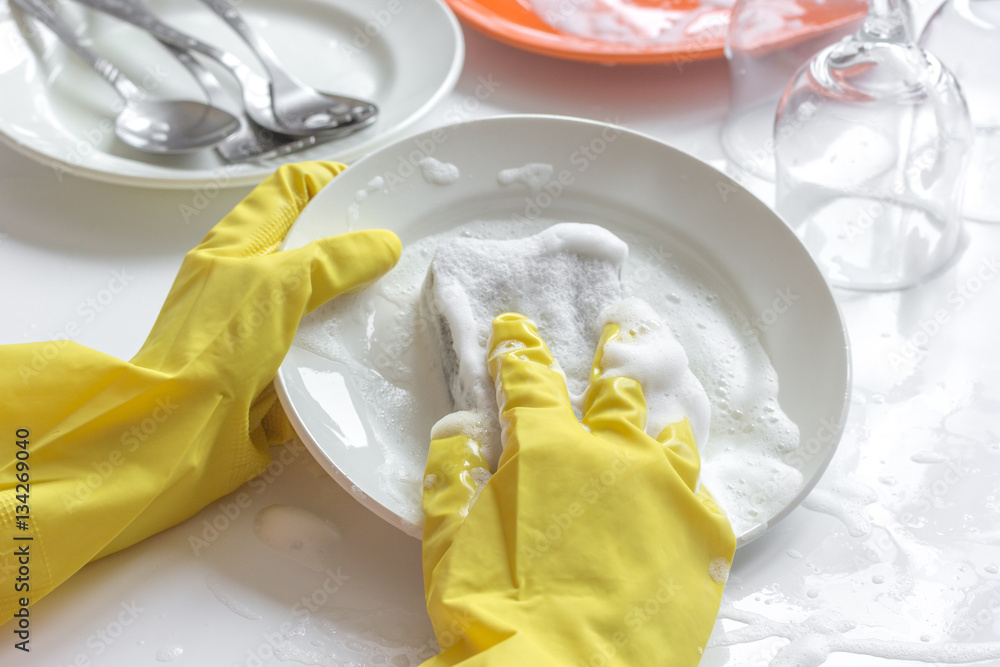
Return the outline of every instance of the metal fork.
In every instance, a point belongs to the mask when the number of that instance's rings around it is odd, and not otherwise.
[[[210,72],[189,52],[167,43],[161,42],[193,76],[204,92],[209,103],[232,113],[240,120],[241,125],[238,131],[228,137],[215,148],[217,152],[227,163],[238,163],[276,158],[344,137],[354,133],[363,127],[353,125],[303,137],[273,132],[259,125],[242,113],[240,107],[224,89],[216,77]]]

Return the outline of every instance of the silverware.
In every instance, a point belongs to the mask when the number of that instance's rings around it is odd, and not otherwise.
[[[184,100],[150,100],[145,93],[110,62],[82,43],[72,30],[50,7],[40,0],[13,0],[19,7],[52,30],[70,49],[109,82],[125,102],[124,107],[115,120],[115,132],[122,141],[143,151],[162,154],[183,153],[199,150],[219,143],[241,126],[239,120],[227,111],[199,102]]]
[[[378,113],[377,107],[370,102],[324,92],[307,85],[288,73],[268,44],[249,26],[235,7],[227,0],[201,0],[225,21],[248,45],[263,65],[270,78],[273,111],[278,124],[291,134],[307,134],[320,129],[330,129],[348,124],[363,123],[369,119],[373,120]]]
[[[249,117],[259,125],[273,132],[284,134],[309,134],[325,129],[322,125],[305,131],[290,131],[277,121],[272,105],[272,90],[270,82],[257,74],[233,54],[208,44],[179,31],[164,23],[140,0],[76,0],[82,4],[106,13],[144,29],[160,40],[185,50],[198,52],[216,61],[231,72],[241,86],[244,109]],[[360,129],[374,122],[377,117],[377,109],[372,105],[373,113],[353,115],[350,124]],[[337,121],[327,129],[340,127],[348,123]]]
[[[186,67],[199,84],[211,104],[227,110],[239,117],[241,124],[239,129],[214,148],[226,162],[237,163],[276,158],[352,134],[363,126],[352,125],[325,132],[302,137],[272,132],[262,127],[240,112],[239,105],[228,95],[214,75],[203,67],[191,53],[167,43],[162,44]]]

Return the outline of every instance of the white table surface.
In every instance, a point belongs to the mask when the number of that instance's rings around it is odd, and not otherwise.
[[[968,243],[955,266],[915,290],[883,294],[837,293],[853,344],[854,390],[846,433],[828,472],[807,503],[737,554],[720,622],[702,665],[917,665],[962,655],[962,647],[998,656],[980,664],[1000,664],[1000,348],[995,344],[1000,298],[1000,226],[968,224]],[[12,623],[0,629],[0,665],[57,666],[379,664],[372,631],[419,646],[433,639],[423,608],[419,544],[368,513],[319,468],[303,448],[276,451],[278,462],[268,474],[181,525],[89,566],[33,608],[30,656],[13,649]],[[162,191],[113,186],[57,174],[0,146],[0,281],[2,285],[1,344],[54,339],[75,324],[77,342],[125,359],[139,350],[184,255],[249,189],[200,192],[208,206],[186,223],[179,210],[200,194],[196,190]],[[651,135],[724,169],[717,133],[728,103],[728,76],[724,60],[678,66],[606,67],[559,61],[514,50],[466,29],[467,61],[457,88],[414,131],[465,118],[523,112],[573,115],[616,122]],[[302,507],[338,525],[341,537],[329,574],[308,571],[262,545],[252,534],[255,514],[277,503]],[[324,614],[352,618],[354,636],[326,637],[313,626],[299,633],[306,616],[295,603],[312,596],[324,603]],[[473,96],[481,76],[500,84],[483,103]],[[116,274],[128,280],[125,288],[111,298],[105,291]],[[750,620],[752,637],[730,634]],[[325,648],[341,657],[317,660]],[[777,652],[790,642],[791,660]],[[417,664],[399,657],[391,665]]]

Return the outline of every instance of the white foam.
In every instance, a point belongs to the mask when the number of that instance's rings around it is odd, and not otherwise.
[[[824,611],[789,622],[776,621],[756,613],[738,609],[730,605],[723,605],[719,617],[740,622],[745,626],[713,635],[708,646],[730,646],[772,637],[788,638],[789,643],[781,647],[769,662],[769,667],[820,667],[826,663],[832,653],[846,653],[895,660],[909,660],[930,663],[963,664],[1000,658],[1000,642],[927,644],[928,637],[917,642],[891,639],[850,636],[851,632],[858,629],[858,624],[833,611]]]
[[[532,193],[538,193],[550,180],[554,171],[553,165],[544,163],[530,163],[519,167],[505,169],[499,172],[497,176],[498,183],[503,186],[507,186],[517,183],[527,186]]]
[[[871,522],[864,507],[875,502],[878,498],[875,491],[863,483],[844,477],[826,479],[810,493],[802,503],[807,509],[828,514],[840,520],[845,526],[852,537],[863,537],[871,533]]]
[[[603,313],[603,324],[612,323],[619,325],[619,332],[605,344],[601,370],[605,377],[627,377],[640,381],[647,406],[646,433],[655,438],[668,426],[688,417],[699,448],[708,442],[710,423],[710,403],[704,388],[689,368],[687,355],[670,330],[647,303],[636,297],[630,297],[612,306]]]
[[[938,452],[928,450],[917,452],[911,455],[911,460],[917,463],[928,464],[933,464],[942,463],[948,461],[948,457]]]
[[[353,203],[349,204],[346,212],[347,224],[348,230],[353,230],[355,224],[360,220],[361,214],[360,205],[372,194],[379,191],[385,192],[385,179],[381,176],[375,176],[367,183],[365,188],[355,192]]]
[[[725,584],[729,575],[731,565],[728,559],[721,557],[719,557],[712,560],[709,565],[709,573],[712,579],[718,584]]]
[[[426,617],[403,610],[397,607],[381,609],[333,608],[296,617],[287,632],[282,631],[272,644],[276,658],[282,662],[323,667],[361,667],[371,665],[384,665],[394,667],[416,667],[438,654],[439,649]]]
[[[460,179],[460,170],[456,165],[449,163],[442,162],[432,157],[427,157],[422,159],[418,163],[424,178],[428,183],[439,185],[449,185],[454,183]]]
[[[709,0],[696,7],[681,7],[673,8],[669,5],[654,5],[636,3],[629,0],[530,0],[530,7],[548,24],[564,32],[601,41],[640,45],[688,41],[694,35],[701,31],[725,32],[724,19],[718,16],[718,9],[732,5],[731,0]]]
[[[182,647],[176,646],[171,647],[164,647],[157,650],[155,658],[158,662],[170,662],[180,657],[184,652]]]

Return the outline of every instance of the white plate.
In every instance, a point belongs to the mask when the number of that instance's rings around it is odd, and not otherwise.
[[[168,188],[203,186],[223,187],[255,184],[272,172],[279,162],[318,159],[351,161],[394,139],[455,86],[464,58],[464,44],[460,28],[452,12],[440,0],[290,0],[279,2],[248,0],[240,3],[241,13],[272,47],[288,69],[313,87],[373,100],[382,114],[373,126],[344,139],[261,164],[226,165],[211,149],[184,156],[153,156],[128,147],[115,137],[110,124],[117,99],[112,88],[63,46],[52,33],[0,1],[0,137],[13,148],[57,170],[113,183]],[[67,1],[60,4],[63,15],[101,52],[138,83],[155,89],[157,96],[205,99],[191,77],[157,42],[137,28]],[[259,64],[235,33],[198,0],[151,0],[151,7],[168,23],[235,54],[260,73]],[[222,83],[236,92],[231,76],[212,66]]]
[[[804,248],[779,218],[761,202],[710,166],[644,135],[584,120],[539,116],[509,116],[465,123],[425,133],[382,149],[358,162],[327,186],[306,208],[286,239],[286,247],[299,247],[314,239],[348,230],[351,210],[398,233],[405,243],[474,220],[504,219],[524,213],[531,195],[524,187],[501,187],[497,181],[498,171],[534,162],[553,164],[555,175],[567,170],[573,180],[558,197],[534,197],[548,219],[598,223],[616,231],[639,231],[653,242],[686,249],[702,262],[706,277],[723,284],[746,315],[757,320],[760,339],[779,377],[781,407],[800,429],[800,448],[786,459],[802,472],[804,484],[796,495],[773,516],[760,516],[758,524],[738,535],[741,545],[756,537],[798,504],[815,484],[837,447],[846,413],[850,387],[850,359],[844,326],[829,288]],[[276,378],[280,397],[300,436],[320,462],[346,489],[382,518],[417,537],[420,533],[419,522],[391,489],[392,479],[378,472],[385,459],[379,443],[367,438],[366,412],[342,366],[295,345],[286,358]],[[358,207],[356,193],[368,190],[373,177],[412,172],[403,166],[428,154],[459,167],[462,178],[446,187],[426,182],[417,168],[414,174],[364,198]],[[428,432],[410,434],[414,452],[426,451]],[[775,302],[791,288],[794,299],[791,308]],[[413,477],[422,479],[422,465],[414,463]],[[595,159],[585,158],[582,148],[589,147]]]

